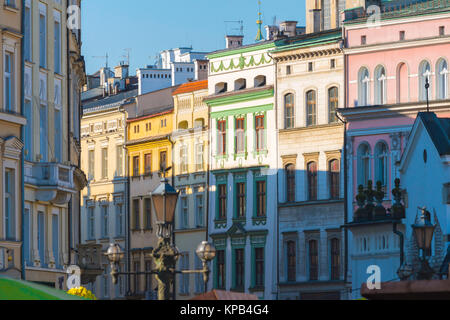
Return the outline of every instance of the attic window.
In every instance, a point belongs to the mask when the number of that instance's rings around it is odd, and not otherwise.
[[[361,37],[361,45],[365,45],[366,43],[366,37],[367,36],[363,35]]]

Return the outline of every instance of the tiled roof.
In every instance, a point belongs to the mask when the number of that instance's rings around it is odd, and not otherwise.
[[[197,81],[185,83],[181,85],[180,86],[180,87],[173,92],[172,95],[176,95],[179,94],[192,92],[200,90],[208,89],[208,80],[200,80],[202,81]]]
[[[421,119],[436,148],[441,156],[450,155],[450,118],[438,118],[435,113],[429,112],[422,112],[418,114]]]

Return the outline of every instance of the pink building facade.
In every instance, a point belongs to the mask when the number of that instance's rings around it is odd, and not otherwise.
[[[429,101],[429,110],[436,113],[437,117],[450,117],[450,91],[448,70],[450,61],[450,1],[441,1],[412,6],[382,14],[379,20],[361,15],[355,19],[345,21],[343,29],[345,63],[346,107],[340,110],[340,114],[347,123],[347,158],[347,217],[349,233],[349,261],[348,274],[353,283],[353,288],[360,288],[370,275],[366,272],[368,267],[375,265],[381,267],[381,281],[390,281],[398,278],[397,271],[400,266],[400,252],[407,252],[409,244],[406,238],[404,246],[401,246],[400,237],[393,232],[393,223],[403,235],[408,227],[403,219],[393,220],[388,213],[385,217],[370,217],[362,220],[355,216],[359,207],[356,200],[359,185],[366,187],[371,180],[375,190],[378,180],[385,194],[382,202],[377,203],[389,209],[394,203],[391,191],[395,186],[395,179],[400,177],[398,163],[407,144],[410,132],[418,113],[427,111],[427,96]],[[403,198],[407,216],[416,210],[409,210]],[[352,295],[357,299],[359,289]]]

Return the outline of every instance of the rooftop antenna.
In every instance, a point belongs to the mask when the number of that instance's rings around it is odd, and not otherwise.
[[[126,48],[123,50],[127,52],[127,54],[125,55],[123,55],[120,57],[127,58],[127,65],[130,66],[130,52],[133,50],[130,48]]]
[[[226,33],[228,36],[228,30],[232,31],[233,34],[229,34],[232,35],[236,35],[243,36],[243,32],[244,28],[243,24],[243,20],[240,20],[236,21],[225,21],[226,27]],[[237,24],[239,25],[238,27],[230,28],[229,30],[228,25],[229,24],[231,23],[233,24]],[[233,33],[236,31],[236,34]]]
[[[105,56],[92,56],[92,58],[98,58],[105,59],[106,63],[105,64],[105,68],[108,69],[108,59],[109,57],[107,52]]]

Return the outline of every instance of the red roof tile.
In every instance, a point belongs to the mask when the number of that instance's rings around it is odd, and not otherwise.
[[[200,90],[208,89],[208,80],[202,80],[200,81],[188,82],[181,85],[171,94],[175,95],[179,94],[192,92]]]

